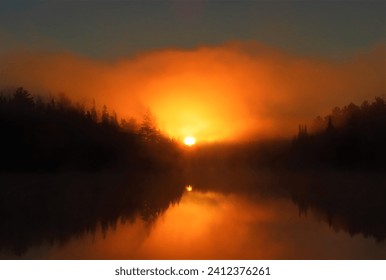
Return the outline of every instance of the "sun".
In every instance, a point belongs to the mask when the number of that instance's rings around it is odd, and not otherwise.
[[[196,139],[195,138],[191,136],[187,136],[186,138],[185,136],[184,143],[184,144],[188,146],[192,146],[195,145],[196,141]]]

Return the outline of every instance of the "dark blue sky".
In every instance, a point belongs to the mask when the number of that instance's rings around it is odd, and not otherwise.
[[[380,42],[385,42],[385,1],[218,1],[201,0],[189,1],[180,0],[172,1],[70,1],[50,0],[52,1],[0,1],[0,49],[7,50],[17,48],[57,51],[67,51],[99,58],[111,58],[130,55],[136,52],[169,47],[192,48],[202,45],[214,45],[233,40],[257,40],[284,49],[302,54],[337,56],[352,53]]]

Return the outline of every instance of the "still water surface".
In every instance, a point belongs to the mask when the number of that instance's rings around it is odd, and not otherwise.
[[[299,214],[299,208],[289,199],[284,197],[278,198],[257,195],[237,194],[225,194],[217,192],[206,192],[194,190],[185,192],[179,202],[171,205],[152,222],[146,222],[138,217],[132,222],[119,222],[115,229],[111,228],[104,232],[100,229],[93,233],[86,233],[79,237],[73,237],[63,244],[47,243],[37,246],[32,246],[23,256],[13,256],[13,258],[38,259],[386,259],[386,242],[377,242],[372,238],[366,238],[360,234],[351,236],[345,232],[335,230],[310,210],[307,214]]]

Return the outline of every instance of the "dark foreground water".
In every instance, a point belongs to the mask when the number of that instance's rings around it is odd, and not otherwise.
[[[16,230],[20,232],[20,237],[16,236],[8,242],[18,243],[18,238],[26,244],[22,250],[14,250],[16,246],[6,246],[4,239],[0,257],[4,259],[386,259],[386,242],[368,233],[368,229],[358,232],[351,232],[343,216],[337,216],[329,220],[329,211],[324,212],[310,206],[306,209],[298,203],[294,196],[285,191],[275,195],[269,194],[265,191],[247,191],[252,188],[237,185],[233,188],[247,190],[242,192],[220,191],[224,178],[218,178],[218,186],[209,190],[194,184],[192,190],[188,191],[185,184],[180,185],[179,199],[167,203],[163,208],[153,212],[150,218],[140,211],[135,210],[135,214],[119,213],[130,200],[119,199],[122,203],[122,209],[111,203],[106,203],[108,209],[115,209],[111,224],[101,223],[101,215],[95,215],[95,226],[69,232],[66,238],[55,238],[62,226],[64,232],[69,221],[63,224],[51,217],[46,228],[36,231],[32,226],[30,234],[37,236],[26,242],[25,236],[31,226],[26,220],[24,227],[19,225],[13,229],[3,227],[2,230],[9,231]],[[49,238],[40,238],[39,234],[52,228],[52,234],[44,233]],[[95,205],[92,213],[97,212],[101,204]],[[77,215],[84,215],[80,212],[74,214],[73,219],[77,223]],[[384,221],[379,221],[380,230],[384,230]],[[67,208],[75,208],[69,203],[76,203],[68,201]],[[107,201],[113,199],[102,194]],[[148,205],[145,198],[145,204],[138,204],[142,207]],[[252,184],[247,179],[242,184]],[[216,184],[212,179],[208,184]],[[236,183],[227,181],[231,185]]]

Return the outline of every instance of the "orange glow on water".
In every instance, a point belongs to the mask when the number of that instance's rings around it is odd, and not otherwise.
[[[74,237],[64,245],[59,244],[35,248],[25,255],[25,259],[129,259],[265,259],[309,259],[311,255],[321,259],[349,259],[354,257],[360,259],[368,258],[373,259],[385,259],[385,247],[378,244],[371,239],[367,239],[363,236],[351,237],[343,232],[335,233],[328,225],[317,220],[299,217],[297,208],[291,201],[284,199],[269,199],[265,197],[254,201],[249,197],[234,195],[225,195],[209,192],[204,193],[198,192],[186,193],[178,204],[171,205],[149,228],[147,223],[140,219],[136,219],[133,223],[118,223],[117,228],[106,233],[101,230],[94,234],[85,234],[84,238]]]

